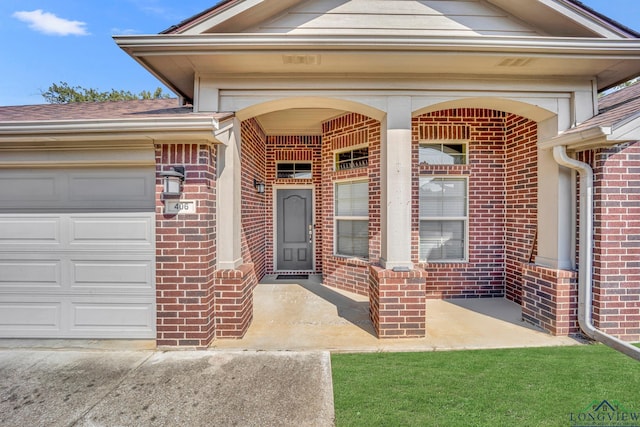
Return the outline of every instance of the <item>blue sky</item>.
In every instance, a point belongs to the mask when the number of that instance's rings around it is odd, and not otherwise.
[[[153,90],[161,84],[120,49],[110,37],[114,34],[155,34],[216,4],[215,0],[0,0],[0,56],[2,60],[0,68],[0,105],[38,104],[45,102],[39,93],[45,90],[53,83],[64,81],[72,85],[103,90],[118,89],[128,90],[137,93],[143,90]],[[640,31],[640,0],[581,0],[585,4],[633,29]]]

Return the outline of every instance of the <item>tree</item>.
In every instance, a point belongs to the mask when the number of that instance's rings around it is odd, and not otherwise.
[[[171,98],[170,94],[163,93],[162,88],[158,87],[153,93],[149,91],[143,91],[138,94],[135,94],[129,91],[111,89],[111,91],[102,91],[92,88],[86,88],[79,86],[71,87],[67,82],[61,82],[58,84],[53,84],[45,91],[41,91],[41,94],[46,101],[51,104],[64,104],[78,102],[122,101],[123,100],[148,99],[158,99]]]

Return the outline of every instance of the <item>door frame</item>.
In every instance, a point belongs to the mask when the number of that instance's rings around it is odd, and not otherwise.
[[[277,220],[278,216],[277,195],[278,190],[284,190],[288,189],[299,190],[311,190],[312,201],[312,223],[316,225],[316,189],[314,184],[274,184],[272,187],[272,214],[273,233],[272,237],[274,273],[296,272],[299,270],[280,270],[277,263],[278,243],[277,235],[278,236]],[[312,255],[312,270],[308,271],[304,270],[299,272],[312,273],[316,273],[316,243],[317,243],[315,230],[311,247]],[[318,228],[315,226],[314,230]]]

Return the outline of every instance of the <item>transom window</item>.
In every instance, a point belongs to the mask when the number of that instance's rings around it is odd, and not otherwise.
[[[419,151],[419,162],[431,165],[460,165],[467,164],[467,157],[466,153],[467,143],[447,142],[424,142],[420,144]]]
[[[343,170],[359,168],[368,166],[368,147],[360,147],[362,148],[353,149],[348,151],[340,152],[336,153],[335,157],[335,166],[336,170]]]
[[[467,249],[468,195],[466,178],[450,177],[424,177],[420,178],[419,205],[420,222],[419,239],[419,257],[421,261],[438,262],[459,262],[467,260]]]
[[[312,163],[277,163],[277,178],[309,179],[312,178]]]
[[[368,182],[364,181],[358,181],[356,182],[343,182],[335,184],[335,254],[341,256],[357,257],[367,259],[369,250],[368,221],[368,207],[369,203]]]

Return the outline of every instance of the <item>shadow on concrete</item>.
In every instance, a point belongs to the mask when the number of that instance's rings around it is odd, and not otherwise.
[[[368,298],[362,296],[360,300],[353,299],[333,289],[326,286],[321,283],[321,275],[309,275],[309,278],[305,280],[296,279],[292,280],[288,279],[277,279],[273,276],[267,276],[259,283],[264,284],[295,284],[319,297],[335,306],[338,316],[361,329],[376,338],[378,338],[369,316],[369,303]]]

